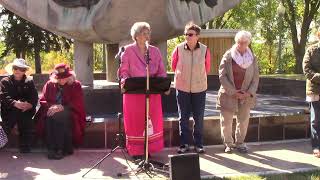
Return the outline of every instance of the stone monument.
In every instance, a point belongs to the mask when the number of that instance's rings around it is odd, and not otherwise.
[[[45,29],[62,36],[74,39],[74,56],[75,64],[74,69],[79,80],[85,85],[91,86],[93,83],[93,43],[104,43],[108,44],[108,57],[114,57],[118,50],[118,44],[123,45],[131,39],[129,32],[134,22],[141,21],[146,21],[151,25],[152,31],[151,43],[157,45],[165,56],[166,54],[166,40],[182,34],[184,25],[191,20],[200,25],[204,24],[213,18],[222,14],[226,11],[232,8],[241,2],[241,0],[0,0],[0,2],[3,6],[19,16]],[[113,59],[109,58],[107,64],[108,81],[114,81],[118,64]]]

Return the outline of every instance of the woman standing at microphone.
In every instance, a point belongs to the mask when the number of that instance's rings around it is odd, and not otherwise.
[[[124,92],[123,86],[127,78],[136,77],[146,77],[147,75],[146,69],[147,63],[146,54],[149,53],[149,77],[166,77],[166,71],[162,59],[160,51],[158,48],[147,44],[150,40],[151,29],[149,24],[145,22],[136,22],[131,29],[131,34],[133,41],[135,42],[126,46],[121,59],[121,63],[118,72],[118,74],[121,79],[121,84],[122,92]],[[141,157],[144,153],[145,107],[145,94],[123,94],[124,125],[126,137],[126,146],[129,154],[135,158]],[[161,150],[164,146],[163,135],[163,120],[162,111],[161,94],[150,94],[150,115],[151,121],[149,121],[148,133],[149,137],[148,146],[148,153],[153,153]]]

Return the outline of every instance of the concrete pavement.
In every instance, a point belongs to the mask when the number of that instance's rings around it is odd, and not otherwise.
[[[108,179],[151,179],[145,173],[124,175],[122,178],[117,177],[117,173],[124,173],[131,169],[136,169],[137,166],[133,163],[126,153],[122,154],[121,151],[117,151],[107,158],[96,168],[89,173],[83,178],[82,175],[93,165],[100,159],[108,153],[108,151],[100,150],[89,150],[81,149],[75,151],[74,155],[66,157],[61,160],[47,160],[44,150],[36,150],[32,153],[28,154],[19,154],[16,149],[0,149],[0,179],[17,180],[29,180],[33,179],[38,180],[73,180],[82,179],[87,180]],[[250,149],[249,154],[241,154],[237,152],[230,154],[223,153],[223,146],[219,145],[206,147],[207,153],[200,156],[200,162],[201,176],[204,178],[212,177],[237,176],[251,174],[256,174],[287,173],[312,170],[320,168],[320,159],[314,157],[311,153],[311,147],[308,139],[298,139],[300,140],[278,141],[247,144]],[[168,162],[168,155],[176,154],[176,148],[168,148],[159,153],[152,155],[152,159],[166,163]],[[157,173],[152,179],[167,179],[170,178],[164,174]],[[125,156],[127,157],[128,161],[126,161]]]

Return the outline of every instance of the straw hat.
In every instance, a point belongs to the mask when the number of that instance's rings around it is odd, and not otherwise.
[[[21,58],[18,58],[14,59],[12,63],[10,63],[5,67],[5,71],[10,74],[14,73],[12,71],[13,66],[26,69],[29,70],[31,69],[30,66],[27,65],[25,60]]]

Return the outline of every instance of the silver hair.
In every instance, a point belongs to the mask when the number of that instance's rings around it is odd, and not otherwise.
[[[136,22],[131,28],[130,34],[131,34],[133,40],[136,40],[136,38],[138,35],[139,34],[143,31],[141,30],[148,29],[149,31],[151,30],[150,25],[146,22]]]
[[[240,31],[236,34],[234,39],[236,43],[240,41],[238,40],[245,40],[249,42],[250,44],[252,36],[252,35],[249,31],[245,31],[244,30]]]

